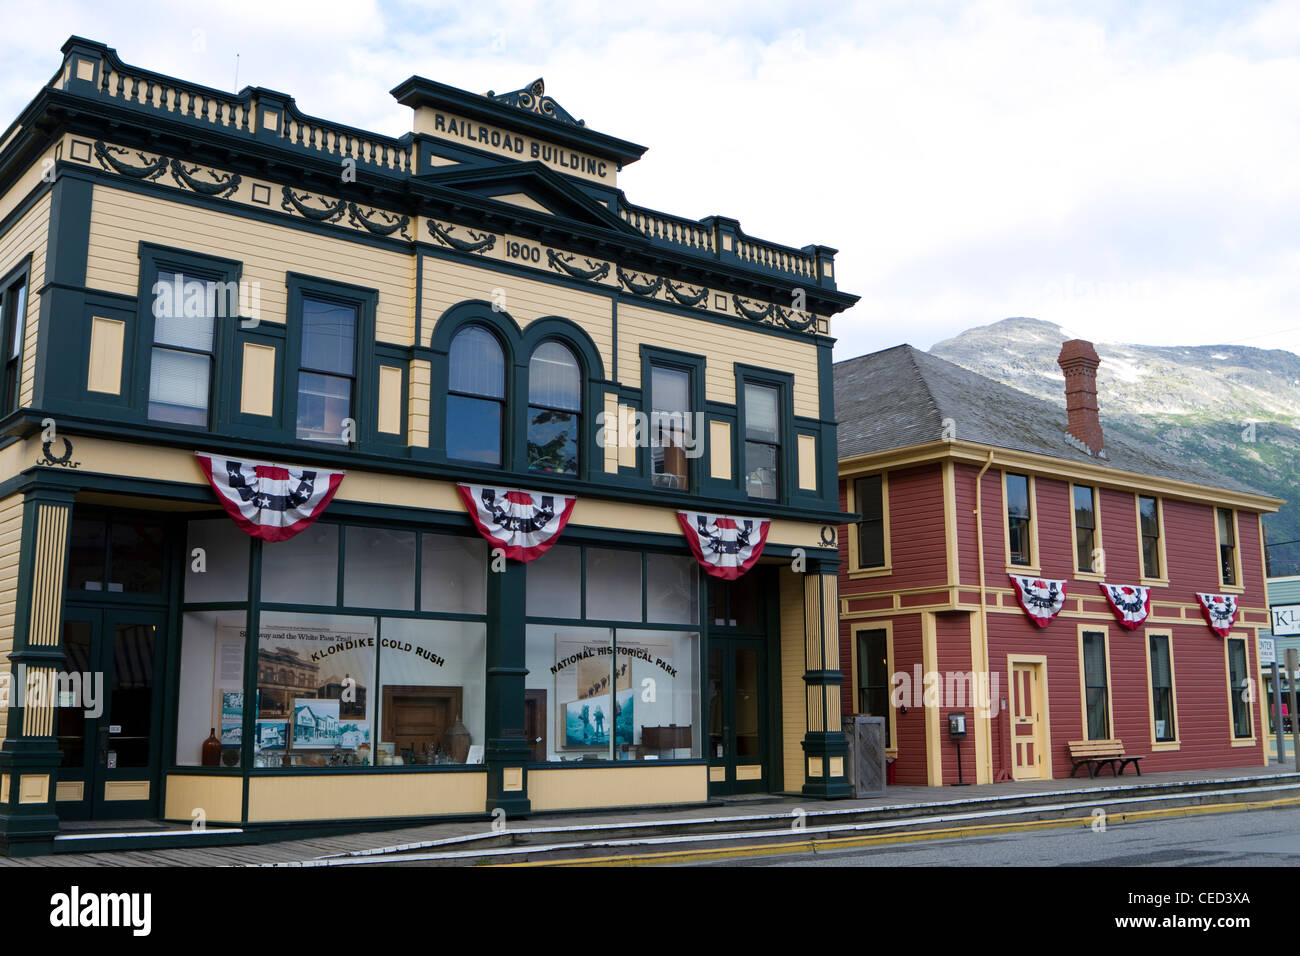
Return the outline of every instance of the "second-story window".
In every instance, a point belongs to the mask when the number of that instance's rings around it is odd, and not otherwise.
[[[779,474],[781,437],[778,387],[746,383],[744,387],[745,443],[745,486],[748,497],[777,500],[780,494]]]
[[[861,515],[857,528],[858,538],[858,567],[863,568],[879,568],[885,565],[885,550],[883,480],[882,474],[855,479],[854,490],[854,507]]]
[[[302,341],[298,383],[297,438],[340,443],[347,443],[346,424],[353,416],[356,369],[357,307],[304,295],[302,299]]]
[[[449,458],[498,466],[502,464],[502,431],[505,401],[505,365],[503,351],[495,336],[481,325],[470,325],[457,332],[450,346],[447,407],[446,453]]]
[[[1219,554],[1222,585],[1233,586],[1237,585],[1236,562],[1235,524],[1233,513],[1230,509],[1217,508]]]
[[[148,411],[150,420],[188,425],[207,426],[208,420],[215,337],[215,282],[160,269],[153,290],[154,336],[151,359]]]
[[[1008,545],[1011,565],[1032,566],[1031,529],[1031,510],[1028,477],[1020,474],[1006,473],[1005,478],[1008,530]]]
[[[689,491],[689,477],[687,449],[690,445],[692,421],[690,373],[683,369],[651,365],[651,448],[652,482],[655,487]]]
[[[1158,500],[1153,497],[1139,496],[1138,502],[1143,578],[1160,579],[1162,570],[1160,556],[1160,526]]]
[[[4,382],[3,407],[0,412],[6,413],[16,410],[19,406],[23,346],[25,334],[25,320],[27,308],[27,279],[25,275],[0,292],[0,304],[3,308],[3,322],[0,328],[0,341],[4,348]]]
[[[1073,487],[1073,498],[1077,570],[1081,572],[1094,572],[1098,570],[1095,566],[1094,556],[1096,549],[1096,513],[1094,489],[1090,486],[1077,485]]]
[[[556,340],[541,343],[534,351],[529,366],[529,397],[527,443],[529,468],[536,471],[572,475],[578,473],[581,407],[581,376],[579,364],[571,351]]]

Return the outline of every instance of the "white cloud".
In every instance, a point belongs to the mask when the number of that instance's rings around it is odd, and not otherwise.
[[[796,246],[817,242],[837,247],[839,286],[864,298],[835,325],[840,358],[907,340],[924,348],[965,328],[1013,315],[1034,315],[1102,340],[1170,344],[1233,342],[1297,349],[1300,342],[1300,56],[1300,9],[1292,2],[1202,8],[1166,4],[860,3],[842,6],[660,0],[651,7],[586,1],[570,4],[241,2],[219,8],[197,3],[140,3],[129,15],[89,2],[31,5],[0,1],[7,36],[0,64],[0,111],[12,118],[57,66],[62,40],[74,32],[114,45],[127,62],[222,88],[233,86],[235,53],[240,53],[240,81],[290,92],[309,113],[395,135],[407,130],[410,116],[386,92],[413,72],[475,92],[512,90],[544,75],[549,93],[592,128],[644,144],[650,152],[620,178],[631,201],[689,217],[731,215],[752,235]]]

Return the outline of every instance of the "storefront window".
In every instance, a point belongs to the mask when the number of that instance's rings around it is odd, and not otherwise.
[[[678,556],[648,553],[646,557],[646,601],[647,621],[651,623],[682,624],[698,624],[697,565],[694,559],[688,556]]]
[[[698,618],[698,574],[693,558],[648,553],[643,583],[641,551],[586,548],[586,615],[576,615],[577,595],[573,588],[562,602],[569,613],[559,613],[551,583],[561,579],[561,564],[538,575],[537,570],[561,548],[528,565],[526,652],[526,737],[533,746],[533,760],[551,762],[593,760],[664,760],[700,758],[699,632],[675,625],[694,625]],[[643,621],[643,610],[651,623],[664,625],[627,628],[591,627],[587,622],[595,620]],[[568,581],[575,581],[582,548],[570,547],[561,560],[569,569]],[[552,620],[571,616],[571,622]]]
[[[421,536],[421,583],[420,610],[454,613],[481,614],[485,612],[486,601],[487,545],[481,538],[428,533]]]
[[[378,640],[375,618],[367,617],[280,611],[263,611],[258,636],[257,705],[254,754],[255,766],[324,767],[368,765],[372,764],[373,693]]]
[[[185,602],[190,603],[208,603],[245,601],[248,596],[250,537],[231,521],[224,518],[191,521],[188,527],[185,584]]]
[[[204,764],[204,744],[214,732],[221,748],[209,748],[208,765],[235,767],[240,765],[243,716],[246,610],[188,612],[183,616],[178,691],[179,706],[177,723],[175,760],[178,766],[200,766]]]
[[[588,547],[586,569],[586,619],[636,622],[642,621],[642,557],[640,552]]]
[[[578,619],[582,617],[581,598],[581,548],[562,545],[557,545],[527,566],[527,604],[529,617],[540,617]]]
[[[188,610],[183,623],[176,765],[239,767],[244,721],[248,562],[251,547],[261,547],[263,604],[260,610],[253,721],[252,762],[256,768],[312,768],[469,764],[482,763],[485,733],[487,549],[480,538],[333,524],[315,524],[287,542],[255,544],[230,522],[202,520],[190,523],[187,546],[204,549],[207,571],[186,570],[186,601],[191,604],[231,603],[230,609]],[[338,614],[340,533],[344,566],[342,593],[346,607],[375,607],[375,614]],[[437,614],[480,615],[480,620],[439,620]],[[209,737],[214,731],[221,750],[215,753]]]
[[[408,618],[384,618],[381,623],[379,667],[379,729],[375,761],[380,765],[481,763],[485,733],[486,626],[483,622],[433,621]]]
[[[349,607],[366,607],[414,610],[415,590],[416,536],[414,532],[362,527],[347,527],[346,534],[344,592],[344,604]]]
[[[262,552],[261,583],[263,602],[336,606],[338,583],[338,525],[317,522],[287,541],[264,544]]]

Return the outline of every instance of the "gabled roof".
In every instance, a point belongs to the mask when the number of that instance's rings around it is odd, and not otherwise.
[[[954,439],[1005,449],[1048,456],[1066,461],[1255,495],[1266,495],[1209,466],[1192,460],[1166,445],[1155,442],[1140,444],[1112,428],[1105,433],[1105,458],[1095,457],[1078,447],[1066,430],[1065,409],[905,344],[834,364],[834,383],[839,460],[939,441],[945,438],[945,420],[950,420]]]
[[[533,207],[504,197],[522,195],[540,207],[544,214],[560,215],[579,222],[639,237],[640,233],[606,206],[539,162],[531,161],[498,166],[463,168],[458,166],[436,167],[434,172],[423,174],[419,177],[421,181],[478,197],[507,202],[529,208]]]

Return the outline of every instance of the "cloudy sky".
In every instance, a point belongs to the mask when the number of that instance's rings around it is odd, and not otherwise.
[[[768,4],[748,0],[533,4],[402,2],[46,3],[0,1],[0,113],[11,119],[59,66],[61,43],[74,32],[112,45],[126,62],[228,90],[251,83],[290,93],[307,113],[398,136],[409,129],[410,116],[387,92],[412,73],[478,92],[513,90],[543,75],[548,93],[591,127],[650,147],[619,179],[632,202],[685,216],[732,215],[750,235],[798,246],[816,242],[836,247],[839,285],[863,299],[836,324],[837,359],[907,341],[923,348],[964,329],[1010,316],[1038,316],[1094,340],[1170,344],[1236,343],[1300,351],[1300,2],[1079,2]]]

